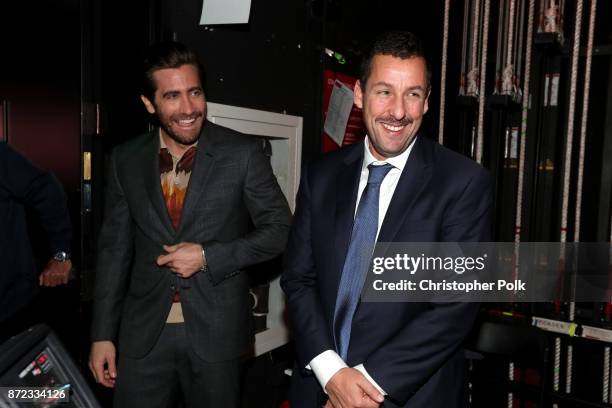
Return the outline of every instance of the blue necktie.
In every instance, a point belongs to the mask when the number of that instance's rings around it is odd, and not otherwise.
[[[378,227],[380,186],[387,173],[394,167],[388,164],[376,166],[372,164],[368,165],[369,173],[367,184],[362,194],[355,217],[348,251],[343,268],[336,303],[334,317],[334,333],[337,352],[345,361],[347,356],[353,318],[361,293],[375,244]]]

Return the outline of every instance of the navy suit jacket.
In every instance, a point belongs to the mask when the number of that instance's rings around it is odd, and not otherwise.
[[[294,372],[290,398],[292,408],[311,408],[320,405],[320,388],[313,374],[304,368],[315,356],[328,349],[334,349],[332,326],[336,296],[352,229],[364,147],[362,142],[323,157],[303,172],[294,220],[286,253],[285,268],[281,283],[286,294],[293,329],[299,369]],[[368,303],[359,303],[353,322],[347,360],[349,367],[363,363],[369,374],[388,395],[385,406],[436,407],[459,407],[464,405],[465,367],[461,344],[473,323],[478,309],[477,303]],[[476,163],[421,136],[417,139],[400,178],[379,233],[378,242],[462,242],[490,240],[491,186],[489,174]]]
[[[39,218],[42,227],[47,236],[49,256],[61,250],[69,253],[71,249],[72,229],[64,190],[58,180],[48,172],[38,168],[4,142],[0,144],[0,322],[9,318],[33,299],[38,290],[38,276],[28,233],[26,218],[26,207],[32,209]],[[17,333],[6,333],[12,335]]]

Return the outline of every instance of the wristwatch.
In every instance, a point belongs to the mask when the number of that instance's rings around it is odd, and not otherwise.
[[[68,260],[70,260],[70,254],[64,251],[58,251],[53,255],[53,259],[56,261],[60,262],[64,262]]]

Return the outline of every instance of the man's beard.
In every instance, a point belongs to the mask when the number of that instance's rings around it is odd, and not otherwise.
[[[186,134],[182,134],[175,132],[170,124],[175,121],[182,120],[187,120],[191,119],[198,120],[198,118],[203,117],[203,113],[198,112],[191,115],[176,117],[172,117],[166,122],[159,120],[161,118],[157,118],[160,125],[166,134],[172,139],[179,144],[184,145],[192,145],[198,140],[205,122],[203,120],[197,132]]]

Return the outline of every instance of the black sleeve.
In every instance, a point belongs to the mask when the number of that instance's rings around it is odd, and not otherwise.
[[[31,208],[36,212],[47,235],[50,253],[61,251],[71,252],[72,229],[67,204],[66,196],[60,183],[54,176],[47,172],[38,168],[6,144],[0,142],[0,186],[9,196]]]

